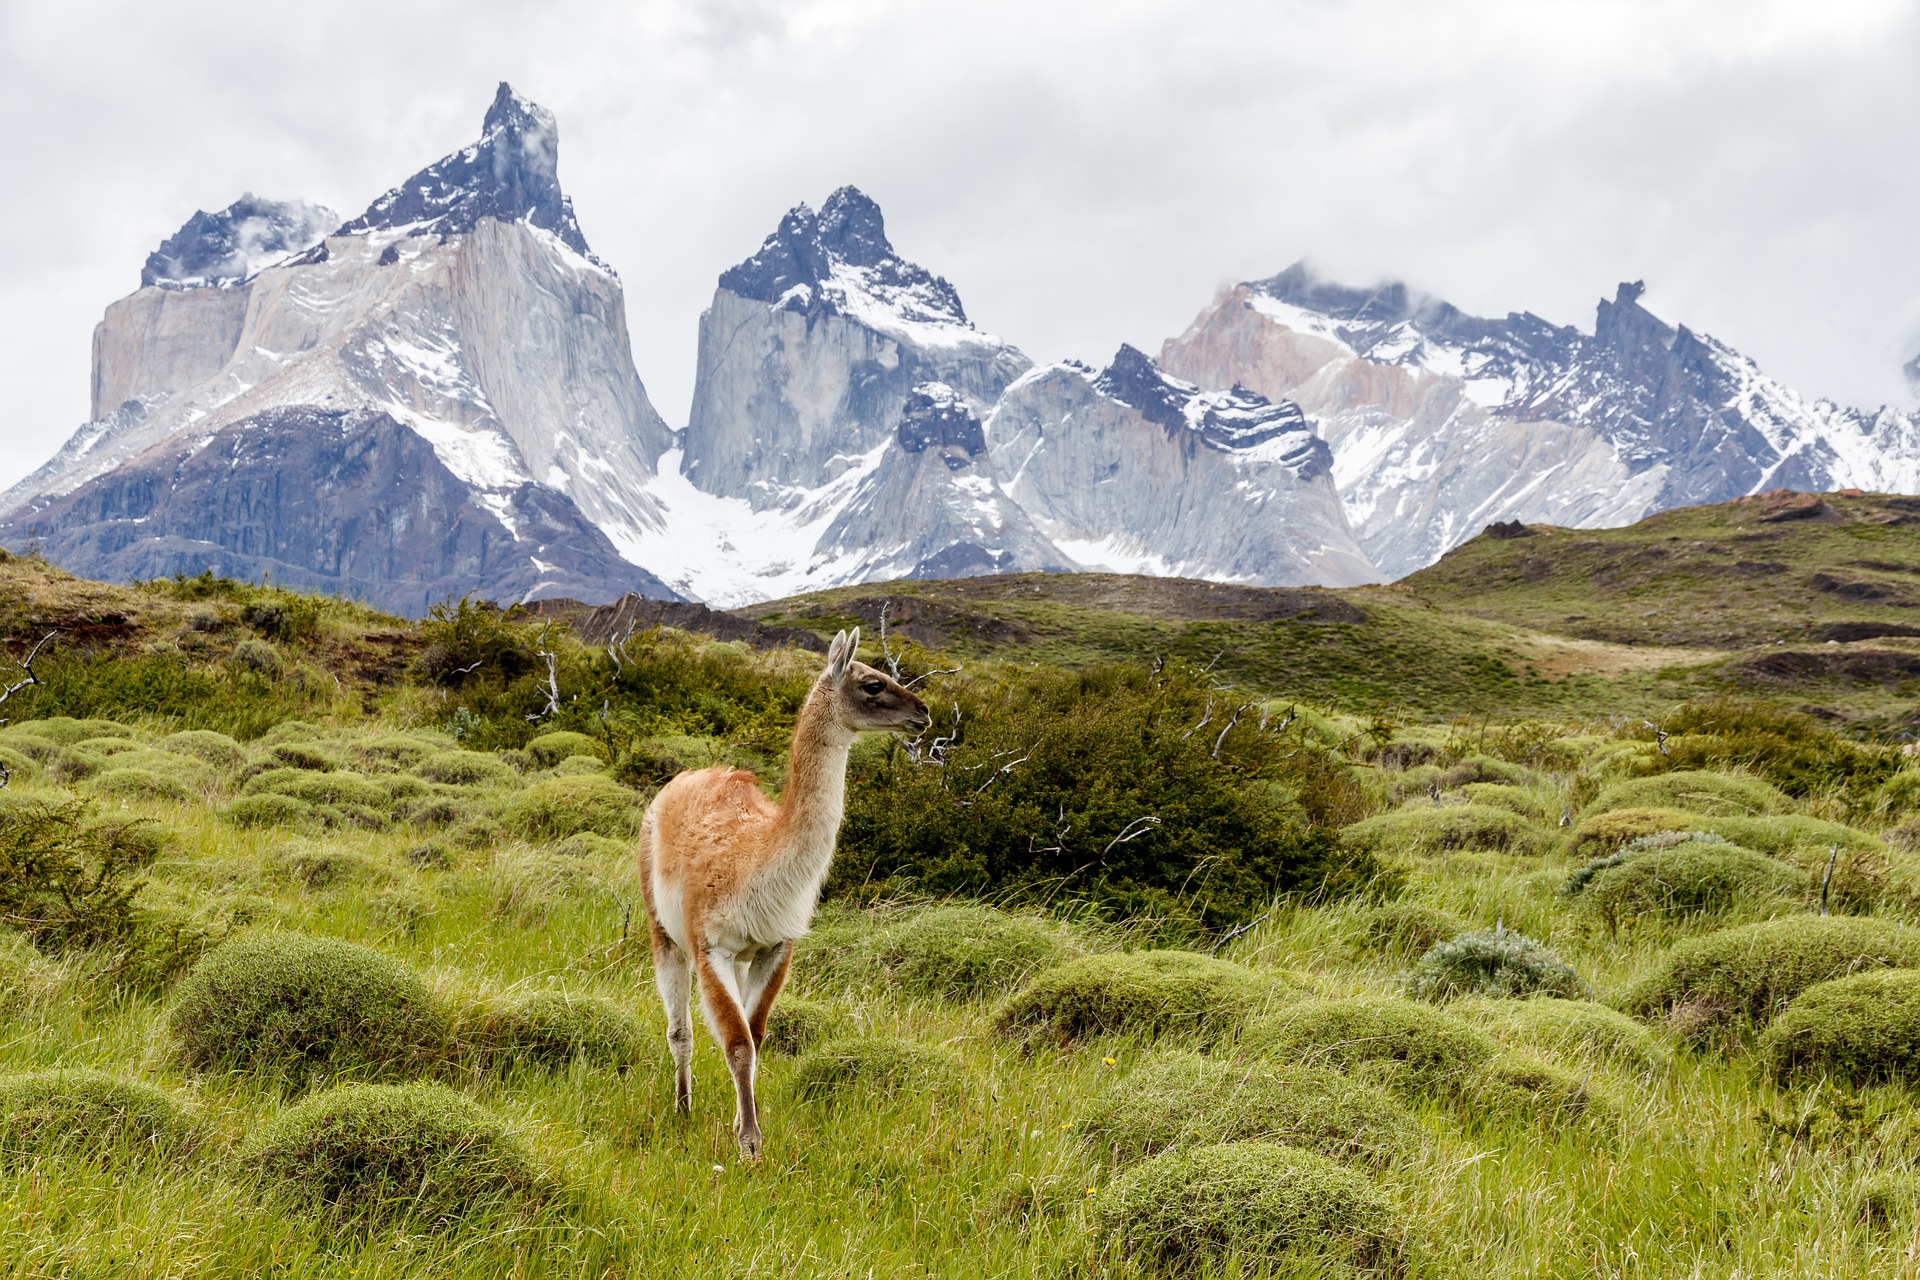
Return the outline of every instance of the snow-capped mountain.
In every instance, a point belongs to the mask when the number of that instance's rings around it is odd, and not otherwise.
[[[987,423],[990,447],[1008,493],[1077,564],[1090,569],[1206,578],[1262,585],[1354,585],[1380,579],[1349,528],[1333,478],[1330,451],[1291,401],[1273,402],[1241,388],[1213,393],[1168,376],[1140,351],[1124,345],[1104,371],[1069,362],[1033,370],[1009,388]]]
[[[1165,367],[1206,387],[1243,385],[1297,402],[1332,449],[1334,478],[1362,546],[1386,575],[1394,578],[1424,566],[1493,521],[1545,522],[1584,528],[1626,524],[1658,510],[1782,487],[1821,490],[1849,487],[1911,492],[1920,487],[1920,425],[1891,409],[1870,415],[1804,399],[1713,338],[1667,324],[1640,305],[1638,283],[1601,302],[1592,334],[1517,312],[1499,320],[1476,317],[1396,283],[1363,290],[1326,282],[1298,263],[1279,275],[1226,291],[1161,352]]]
[[[286,457],[307,457],[315,410],[385,414],[421,440],[466,495],[414,525],[458,542],[465,510],[484,511],[491,526],[486,576],[461,588],[499,595],[669,593],[630,557],[644,535],[660,529],[660,510],[646,491],[653,464],[672,440],[633,369],[619,279],[591,255],[557,180],[557,130],[552,115],[501,84],[477,142],[412,176],[343,226],[288,255],[312,225],[313,207],[244,200],[219,215],[198,214],[150,259],[141,290],[109,307],[94,339],[94,415],[44,467],[0,497],[0,537],[19,540],[32,528],[51,546],[80,507],[58,501],[120,471],[170,475],[189,451],[206,449],[230,426],[246,421],[249,441],[279,433]],[[271,557],[335,581],[321,520],[306,554],[287,544]],[[102,534],[75,541],[70,566],[88,573],[126,561],[97,559],[111,539]],[[270,519],[234,524],[220,546],[244,558]],[[596,530],[575,559],[552,552],[554,529]],[[347,578],[339,586],[384,595],[383,578]],[[120,538],[165,542],[159,528],[127,526]],[[344,507],[335,513],[341,529],[367,513]],[[603,563],[607,539],[627,568]],[[528,522],[534,506],[553,516]]]

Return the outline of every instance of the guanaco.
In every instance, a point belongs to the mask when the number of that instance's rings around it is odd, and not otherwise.
[[[807,932],[832,860],[844,808],[849,749],[860,732],[928,728],[932,719],[923,701],[886,673],[855,660],[860,629],[839,632],[829,648],[826,666],[802,704],[792,739],[786,793],[777,805],[762,791],[753,772],[720,766],[682,772],[664,786],[648,807],[639,841],[639,875],[648,916],[656,983],[668,1017],[668,1044],[675,1067],[675,1110],[690,1111],[693,1042],[689,1011],[690,978],[697,980],[705,1022],[728,1063],[736,1093],[735,1131],[743,1157],[758,1160],[762,1144],[754,1092],[757,1058],[772,1007],[788,975],[794,941]]]

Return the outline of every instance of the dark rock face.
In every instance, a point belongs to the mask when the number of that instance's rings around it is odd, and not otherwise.
[[[1202,396],[1198,387],[1166,374],[1149,356],[1124,343],[1109,366],[1096,377],[1094,385],[1101,393],[1139,411],[1144,418],[1166,429],[1171,439],[1189,431],[1206,446],[1225,452],[1248,449],[1287,433],[1308,430],[1306,419],[1298,405],[1284,400],[1276,404],[1236,384],[1232,391]],[[1323,469],[1331,471],[1331,456],[1321,442],[1302,443],[1301,463],[1308,466],[1311,453]]]
[[[911,290],[944,317],[960,324],[968,323],[958,293],[947,280],[897,256],[885,233],[883,215],[877,203],[856,188],[846,185],[831,194],[817,215],[804,203],[791,209],[757,253],[720,275],[719,287],[744,298],[769,303],[778,302],[798,286],[807,286],[807,295],[789,300],[800,311],[822,300],[819,286],[832,278],[836,264],[869,270],[871,285],[882,290]]]
[[[896,435],[901,447],[910,453],[919,453],[931,448],[941,450],[950,470],[959,470],[986,450],[985,436],[980,418],[967,403],[941,384],[922,384],[908,395]]]
[[[307,249],[319,242],[337,215],[322,207],[303,202],[267,200],[248,193],[219,213],[197,212],[145,260],[140,284],[174,289],[238,283],[272,260]]]
[[[559,594],[589,601],[616,599],[630,592],[672,599],[673,593],[649,573],[628,563],[563,494],[529,483],[506,495],[504,511],[493,511],[439,461],[429,443],[382,411],[342,411],[295,405],[262,412],[221,429],[205,442],[173,440],[64,496],[31,504],[0,524],[0,543],[18,547],[37,537],[47,557],[84,576],[122,581],[212,569],[223,574],[356,597],[393,612],[418,617],[433,602],[470,593],[504,601]]]
[[[569,200],[562,192],[557,177],[558,129],[552,113],[518,95],[503,81],[485,117],[481,140],[431,165],[375,200],[361,216],[339,227],[338,235],[360,233],[375,229],[417,225],[421,233],[457,234],[471,231],[482,217],[507,222],[524,220],[554,234],[581,256],[592,257]]]

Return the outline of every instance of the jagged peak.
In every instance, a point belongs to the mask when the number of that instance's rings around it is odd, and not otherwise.
[[[215,214],[200,209],[148,256],[141,274],[141,286],[181,289],[237,284],[265,268],[317,244],[339,217],[331,208],[303,200],[274,201],[248,192]]]
[[[738,296],[801,311],[828,310],[896,335],[924,338],[929,327],[971,331],[972,327],[956,290],[948,281],[899,256],[887,238],[881,206],[856,187],[848,185],[833,191],[817,213],[804,202],[791,207],[755,254],[721,274],[719,287]]]
[[[524,221],[553,234],[575,252],[603,267],[593,256],[578,225],[570,199],[562,192],[558,179],[558,127],[553,113],[516,92],[503,80],[485,115],[481,139],[421,170],[373,201],[361,216],[341,226],[336,234],[363,234],[372,230],[407,227],[421,234],[455,235],[470,231],[482,218],[508,222]]]

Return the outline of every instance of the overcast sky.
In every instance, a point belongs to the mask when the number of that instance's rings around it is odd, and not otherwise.
[[[1000,0],[663,0],[272,3],[0,0],[0,384],[0,485],[36,467],[87,414],[90,332],[106,304],[136,287],[143,257],[197,208],[220,209],[244,192],[319,200],[349,216],[416,169],[472,140],[501,78],[558,113],[561,177],[594,250],[623,274],[636,360],[658,408],[676,425],[688,414],[697,319],[721,270],[750,253],[788,207],[853,182],[881,202],[897,249],[955,282],[973,320],[1042,359],[1105,360],[1122,340],[1155,351],[1228,282],[1272,274],[1302,256],[1354,284],[1395,276],[1482,314],[1522,309],[1590,329],[1594,302],[1621,280],[1645,278],[1652,309],[1725,339],[1804,392],[1861,404],[1911,403],[1898,367],[1920,344],[1920,254],[1913,242],[1920,183],[1920,23],[1913,4],[1863,0],[1600,1]]]

